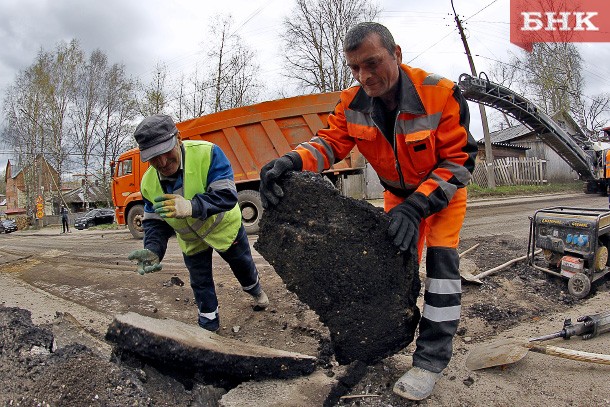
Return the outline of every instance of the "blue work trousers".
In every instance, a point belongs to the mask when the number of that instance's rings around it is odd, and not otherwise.
[[[213,250],[210,248],[191,256],[183,255],[186,267],[189,271],[191,285],[199,312],[199,322],[202,326],[207,324],[208,320],[218,319],[218,302],[212,272],[212,260]],[[245,229],[242,224],[236,238],[228,250],[218,253],[229,265],[233,273],[239,282],[243,290],[254,296],[261,291],[258,272],[252,258],[249,242]],[[219,324],[215,320],[215,325]]]

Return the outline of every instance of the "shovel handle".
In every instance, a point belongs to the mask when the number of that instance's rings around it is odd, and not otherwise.
[[[480,244],[479,242],[468,249],[458,254],[459,258],[463,257],[466,254],[472,251],[477,248]]]
[[[593,353],[563,348],[550,345],[541,346],[535,345],[528,345],[530,350],[539,353],[580,361],[582,361],[600,364],[606,364],[610,365],[610,355]]]
[[[529,256],[525,255],[511,260],[501,265],[491,269],[478,274],[475,276],[480,279],[487,276],[495,272],[503,269],[515,263],[523,260],[527,258]],[[542,249],[539,249],[534,252],[534,256],[535,255],[539,253],[542,252]]]

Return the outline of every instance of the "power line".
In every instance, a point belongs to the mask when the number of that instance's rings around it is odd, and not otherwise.
[[[483,11],[498,1],[499,0],[493,0],[492,2],[485,6],[474,14],[462,21],[466,22]]]
[[[457,27],[450,32],[444,36],[439,40],[425,49],[413,58],[406,63],[409,64],[434,47],[444,40],[446,38],[454,33],[457,29]],[[467,21],[471,18],[477,15],[498,1],[499,0],[493,0],[493,1],[485,6],[475,13],[469,17],[463,20],[463,23]]]

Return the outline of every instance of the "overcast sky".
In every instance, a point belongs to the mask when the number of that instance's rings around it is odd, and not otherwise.
[[[32,64],[38,50],[52,51],[59,41],[79,40],[83,49],[89,53],[97,47],[107,54],[110,63],[123,63],[128,73],[146,83],[150,82],[156,63],[165,63],[170,73],[177,76],[192,69],[204,53],[207,28],[212,17],[220,13],[232,15],[235,27],[246,44],[256,51],[263,79],[269,89],[269,94],[285,85],[285,79],[281,77],[281,43],[282,19],[289,14],[294,6],[294,0],[231,0],[218,2],[207,0],[0,0],[0,94],[3,100],[5,87],[13,82],[17,74]],[[380,0],[381,13],[379,21],[390,29],[403,51],[403,62],[437,73],[457,82],[461,73],[470,71],[463,46],[453,20],[450,0]],[[456,10],[465,23],[470,47],[477,71],[485,71],[496,61],[508,61],[508,52],[520,51],[509,41],[509,0],[453,0]],[[610,89],[610,44],[606,43],[580,44],[581,53],[585,61],[585,74],[590,95]],[[477,105],[471,104],[472,132],[476,139],[483,138]],[[11,157],[0,144],[0,168],[4,168],[7,159]]]

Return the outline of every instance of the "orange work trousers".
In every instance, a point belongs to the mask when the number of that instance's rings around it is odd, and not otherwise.
[[[459,243],[459,234],[462,227],[466,211],[467,192],[466,188],[460,188],[456,192],[446,208],[422,220],[420,224],[418,247],[418,252],[420,261],[422,256],[424,245],[428,247],[440,247],[457,248]],[[387,212],[394,207],[403,202],[405,198],[399,197],[386,190],[384,193],[384,210]]]

